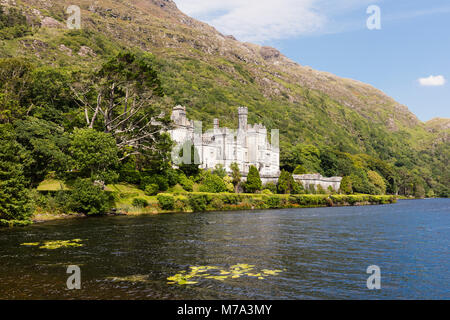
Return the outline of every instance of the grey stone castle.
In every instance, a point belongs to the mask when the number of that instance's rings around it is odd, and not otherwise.
[[[228,173],[231,173],[230,164],[237,163],[244,178],[247,176],[250,166],[254,166],[259,170],[263,183],[270,182],[276,182],[280,174],[280,152],[278,143],[270,143],[267,136],[268,132],[265,126],[258,124],[250,125],[247,120],[248,114],[248,109],[244,107],[238,108],[238,126],[237,130],[219,126],[219,119],[214,119],[213,129],[202,134],[201,126],[197,129],[194,121],[187,119],[186,112],[186,108],[182,106],[176,106],[173,110],[171,118],[174,123],[174,129],[169,131],[173,140],[179,145],[189,141],[195,146],[200,158],[200,167],[204,169],[213,169],[218,165],[222,165]],[[272,131],[272,141],[278,140],[278,131]]]

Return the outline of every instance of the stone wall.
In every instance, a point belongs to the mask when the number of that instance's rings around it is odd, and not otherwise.
[[[320,184],[324,190],[329,190],[327,189],[331,186],[337,192],[340,188],[342,177],[334,177],[326,178],[319,174],[306,174],[302,175],[293,175],[294,180],[302,183],[304,188],[307,189],[312,185],[317,189],[317,188]]]

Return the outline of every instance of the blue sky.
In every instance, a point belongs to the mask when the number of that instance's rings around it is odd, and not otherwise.
[[[275,47],[291,59],[303,65],[308,65],[315,69],[330,72],[343,77],[355,79],[375,86],[405,105],[423,121],[438,117],[450,118],[450,1],[444,0],[302,0],[175,0],[180,9],[186,13],[215,27],[224,34],[232,34],[241,41],[247,41]],[[366,11],[370,5],[377,5],[381,11],[381,30],[369,30],[365,24],[370,15]]]

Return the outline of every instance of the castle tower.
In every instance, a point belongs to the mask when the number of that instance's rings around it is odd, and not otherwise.
[[[186,113],[186,107],[180,106],[182,105],[177,105],[177,106],[173,108],[171,119],[174,123],[178,125],[182,125],[186,126],[188,123]]]
[[[238,110],[238,116],[239,120],[238,127],[239,130],[247,130],[248,118],[248,108],[244,107],[239,107]]]

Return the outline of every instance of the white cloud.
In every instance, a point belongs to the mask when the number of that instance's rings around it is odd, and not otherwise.
[[[432,75],[426,78],[419,78],[418,80],[421,86],[443,86],[446,82],[446,81],[445,77],[441,75],[435,76]]]
[[[181,10],[187,14],[200,19],[212,25],[225,34],[231,34],[244,41],[261,42],[289,37],[312,32],[320,30],[325,24],[327,19],[324,15],[319,13],[314,6],[317,0],[214,0],[177,0],[177,4]]]

